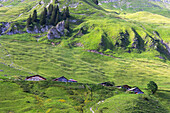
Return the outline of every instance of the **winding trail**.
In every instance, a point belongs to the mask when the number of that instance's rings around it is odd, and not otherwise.
[[[98,105],[104,102],[104,100],[100,101],[97,103]],[[92,109],[92,107],[90,107],[90,111],[93,113],[95,113]],[[97,108],[96,109],[97,111]]]
[[[24,13],[22,13],[20,14],[19,15],[18,17],[19,17]]]
[[[90,107],[90,111],[93,113],[95,113],[92,109],[92,107]]]

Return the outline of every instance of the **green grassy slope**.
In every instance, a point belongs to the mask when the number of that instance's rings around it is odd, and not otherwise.
[[[155,50],[164,52],[166,53],[159,53],[162,54],[166,54],[167,52],[167,58],[169,58],[168,52],[164,51],[165,47],[159,42],[163,39],[161,37],[153,33],[154,31],[152,28],[142,27],[141,28],[142,24],[135,24],[132,22],[128,22],[128,23],[122,20],[118,19],[106,19],[108,18],[101,20],[100,19],[96,20],[90,20],[81,24],[78,28],[75,29],[75,31],[79,31],[71,38],[71,40],[75,39],[74,45],[76,43],[81,43],[82,46],[86,49],[101,51],[102,52],[110,50],[114,52],[110,54],[113,55],[117,53],[122,51],[127,52],[127,51],[134,52],[140,52],[153,51]],[[155,54],[156,57],[159,54]]]
[[[97,113],[111,113],[115,112],[124,113],[137,113],[141,112],[146,113],[153,113],[151,112],[158,113],[168,113],[168,110],[162,106],[162,104],[158,102],[158,101],[155,97],[151,97],[144,95],[139,95],[125,94],[121,94],[123,95],[118,95],[107,99],[103,102],[97,105],[93,106],[94,111]]]
[[[129,1],[125,0],[119,0],[111,2],[112,1],[99,0],[100,5],[104,8],[109,9],[116,9],[124,12],[128,12],[132,13],[140,11],[146,11],[162,15],[168,17],[169,17],[170,4],[165,2],[166,1],[162,2],[163,1],[158,2],[150,0],[127,0]]]
[[[153,79],[162,85],[169,83],[169,70],[169,61],[165,62],[161,62],[162,60],[156,57],[149,52],[139,54],[135,53],[128,54],[130,53],[119,54],[117,53],[118,58],[114,58],[100,55],[101,54],[92,53],[88,52],[81,48],[75,48],[69,49],[61,47],[56,47],[49,45],[44,44],[40,44],[35,42],[15,41],[3,39],[1,42],[2,44],[8,51],[12,58],[14,63],[13,66],[21,67],[24,71],[42,75],[45,77],[56,77],[65,76],[69,78],[74,78],[81,82],[85,82],[96,83],[102,82],[104,80],[112,80],[116,82],[116,84],[120,84],[123,82],[124,84],[128,83],[134,85],[136,84],[135,81],[138,80],[138,85],[145,85],[148,81]],[[126,79],[130,79],[127,82]]]
[[[22,87],[21,89],[18,84],[7,82],[1,82],[0,87],[1,87],[0,94],[1,94],[0,98],[1,102],[0,101],[1,109],[0,107],[1,113],[12,112],[23,113],[43,112],[60,113],[61,111],[64,112],[70,111],[71,112],[77,112],[73,107],[66,102],[67,103],[58,101],[60,98],[66,101],[67,101],[68,96],[65,91],[60,88],[54,87],[49,88],[48,87],[46,96],[48,96],[48,98],[44,98],[38,95],[30,94],[22,91]],[[53,95],[51,94],[55,94],[55,90],[56,92],[60,91],[59,92],[61,91],[63,93],[56,93],[59,95]],[[41,89],[36,89],[39,90]]]
[[[35,82],[14,81],[12,82],[0,82],[0,97],[1,113],[11,112],[24,113],[36,113],[40,112],[51,113],[76,113],[81,112],[88,108],[92,104],[102,99],[104,99],[113,96],[113,94],[118,91],[114,88],[104,88],[103,86],[97,85],[91,85],[72,83],[74,84],[68,83],[64,83],[47,81]],[[90,92],[90,88],[94,90]]]
[[[138,86],[144,91],[147,83],[152,80],[158,84],[159,89],[154,98],[158,99],[160,106],[158,111],[162,109],[168,110],[169,100],[168,96],[170,87],[169,85],[170,81],[169,74],[169,61],[163,62],[159,59],[155,59],[155,56],[150,54],[150,52],[145,52],[141,54],[136,53],[131,53],[117,54],[118,58],[114,58],[93,53],[88,52],[81,48],[69,48],[57,47],[50,45],[37,43],[35,37],[27,38],[22,37],[17,39],[18,35],[12,35],[14,36],[1,37],[1,46],[7,50],[14,62],[13,66],[18,68],[22,71],[28,73],[39,74],[49,79],[57,77],[64,76],[68,78],[72,78],[78,80],[79,83],[95,83],[95,84],[106,81],[115,81],[116,85],[120,85],[127,84],[133,86]],[[66,91],[59,88],[50,87],[47,89],[41,89],[37,91],[41,92],[45,92],[47,96],[51,98],[45,99],[40,97],[41,103],[44,109],[43,110],[40,106],[38,110],[32,109],[32,106],[38,106],[32,100],[29,108],[27,105],[27,108],[23,107],[23,109],[16,109],[11,105],[7,108],[5,106],[1,109],[6,112],[10,110],[20,112],[35,112],[47,110],[53,112],[60,110],[63,112],[70,110],[78,109],[81,110],[80,103],[77,107],[68,105],[68,103],[75,103],[69,99],[68,93],[63,93]],[[130,96],[131,105],[128,111],[130,112],[134,110],[134,106],[139,105],[145,105],[149,104],[152,110],[157,110],[153,107],[155,107],[154,100],[151,99],[151,103],[150,104],[144,100],[140,101],[137,96],[124,95],[125,97]],[[85,112],[89,112],[89,108],[99,101],[101,99],[90,102],[83,108]],[[19,71],[14,72],[16,73],[11,72],[10,77],[14,77],[17,75],[22,75],[23,80],[29,74],[23,73],[19,73]],[[121,105],[127,106],[128,99],[129,97],[125,100],[116,100],[120,101]],[[16,106],[20,103],[26,102],[26,99],[22,101],[17,101],[19,99],[16,99]],[[66,100],[66,103],[62,104],[60,102],[56,104],[56,99],[60,101],[64,101],[62,99]],[[1,63],[2,62],[9,64],[8,59],[1,59]],[[113,110],[111,106],[100,104],[107,107],[108,111]],[[29,98],[31,97],[35,101],[35,96],[27,95],[25,98]],[[9,67],[4,67],[3,65],[4,74],[6,73]],[[97,109],[105,111],[104,107]],[[23,96],[21,89],[18,89],[20,93]],[[141,110],[137,106],[136,111]],[[33,87],[31,92],[35,92]],[[124,111],[124,107],[119,110]],[[145,110],[149,109],[146,105]],[[56,89],[56,93],[52,92]],[[57,99],[54,95],[53,94],[57,95]],[[99,96],[105,99],[103,96]],[[56,108],[53,106],[59,106]],[[115,96],[111,98],[116,98]],[[4,101],[1,102],[4,103]]]
[[[170,64],[168,57],[169,57],[165,48],[160,42],[163,39],[166,43],[170,43],[169,32],[169,16],[166,7],[159,12],[159,6],[154,11],[149,8],[145,10],[149,12],[139,12],[132,14],[128,14],[137,11],[128,10],[124,11],[116,10],[106,10],[102,8],[111,8],[111,4],[96,5],[90,0],[75,0],[71,1],[65,0],[60,0],[59,5],[60,9],[70,4],[70,8],[71,20],[76,20],[76,22],[70,22],[70,34],[60,39],[48,40],[44,34],[24,34],[6,35],[0,36],[0,71],[0,79],[15,78],[21,77],[23,79],[28,76],[39,74],[45,77],[49,80],[62,76],[74,79],[81,83],[96,84],[107,81],[113,81],[117,85],[122,85],[126,84],[139,87],[147,93],[145,88],[147,83],[150,81],[155,81],[158,85],[159,89],[155,96],[146,96],[150,101],[146,101],[142,96],[126,94],[119,95],[120,92],[116,90],[102,87],[95,89],[94,100],[91,100],[90,95],[91,97],[90,89],[82,88],[82,84],[70,84],[60,83],[54,84],[49,87],[43,87],[48,83],[44,82],[24,82],[22,83],[16,82],[17,84],[9,82],[0,82],[0,105],[2,105],[0,111],[5,112],[49,112],[81,112],[82,108],[86,112],[90,112],[89,109],[91,106],[93,110],[97,108],[96,112],[113,112],[117,111],[124,112],[141,112],[143,108],[147,112],[151,112],[148,110],[153,110],[155,112],[162,112],[160,111],[170,112],[169,106],[170,102],[169,95],[170,97],[170,70],[169,72]],[[22,2],[15,1],[11,3],[7,2],[1,3],[5,6],[0,8],[0,21],[16,21],[20,24],[26,24],[22,21],[27,19],[34,9],[38,9],[38,17],[42,8],[48,4],[51,0],[44,0],[44,4],[39,4],[39,1],[27,1]],[[86,51],[89,50],[96,50],[114,56],[112,57],[106,56]],[[25,86],[30,85],[29,93],[23,92]],[[58,45],[52,47],[51,42],[62,42]],[[106,99],[105,102],[98,105],[96,104],[98,101]],[[78,43],[82,47],[77,47]],[[113,94],[118,94],[117,96],[113,96]],[[114,108],[110,105],[117,106]],[[80,4],[77,6],[74,4]],[[32,9],[35,5],[36,7]],[[18,17],[21,13],[22,15]],[[143,18],[146,14],[147,16]]]
[[[153,23],[166,24],[170,24],[170,19],[166,17],[159,15],[147,12],[141,11],[142,12],[132,13],[134,14],[129,14],[125,15],[125,18],[131,19],[137,21],[142,22]]]

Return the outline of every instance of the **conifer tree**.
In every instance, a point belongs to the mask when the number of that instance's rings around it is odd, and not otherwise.
[[[60,23],[60,15],[58,11],[56,17],[55,26],[59,21]]]
[[[67,17],[65,24],[64,28],[65,26],[65,29],[69,30],[69,19]]]
[[[45,10],[41,13],[40,18],[40,23],[41,25],[45,25],[46,23],[46,14]]]
[[[58,3],[58,0],[55,0],[55,4]]]
[[[65,19],[66,21],[67,16],[66,18],[66,12],[64,8],[62,15],[64,21]]]
[[[37,22],[37,12],[38,11],[34,10],[32,18],[32,22]]]
[[[51,3],[48,8],[48,12],[49,16],[51,16],[53,11],[53,5]]]
[[[32,19],[30,14],[29,17],[27,20],[26,27],[28,28],[32,23]]]
[[[47,9],[48,8],[44,7],[44,13],[46,17],[47,15]]]
[[[66,12],[65,10],[66,16],[68,19],[70,16],[69,9],[70,8],[66,7]]]
[[[55,25],[56,15],[56,8],[53,8],[52,15],[50,19],[50,25]]]
[[[56,14],[61,11],[59,11],[59,6],[57,4],[56,10]]]

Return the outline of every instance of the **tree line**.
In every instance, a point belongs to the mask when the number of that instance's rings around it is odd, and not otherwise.
[[[69,23],[68,18],[70,17],[69,8],[67,7],[64,9],[63,10],[61,13],[57,4],[57,6],[53,6],[51,3],[48,8],[44,7],[44,8],[40,15],[40,16],[39,20],[37,16],[37,12],[38,11],[34,10],[32,15],[29,15],[28,19],[27,20],[27,25],[26,23],[27,28],[30,27],[35,24],[46,25],[53,25],[53,26],[57,24],[59,22],[63,20],[66,20],[65,27],[67,29],[69,29]]]

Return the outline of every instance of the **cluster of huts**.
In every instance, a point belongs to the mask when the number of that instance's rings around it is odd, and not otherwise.
[[[134,92],[136,94],[141,94],[145,93],[143,92],[137,87],[133,87],[133,88],[127,85],[123,85],[121,86],[116,86],[117,88],[121,88],[126,90],[128,92]],[[47,79],[39,75],[35,75],[33,76],[26,77],[26,79],[24,80],[29,81],[38,81],[45,80]],[[66,77],[62,76],[61,77],[53,79],[53,81],[66,82],[78,82],[76,80],[72,79],[67,79]],[[103,82],[105,83],[100,83],[100,85],[107,86],[111,86],[111,87],[114,85],[108,82]]]
[[[133,87],[133,88],[127,85],[124,85],[120,86],[116,86],[117,88],[126,90],[128,92],[132,92],[136,94],[143,94],[145,92],[143,92],[137,87]],[[103,82],[105,83],[100,83],[101,85],[106,86],[113,86],[113,85],[107,82]]]
[[[45,80],[47,79],[39,75],[35,75],[33,76],[26,77],[25,81],[26,80],[27,81],[38,81]],[[60,77],[52,80],[54,81],[67,82],[78,82],[76,80],[72,79],[67,79],[67,78],[63,76],[61,77]]]

